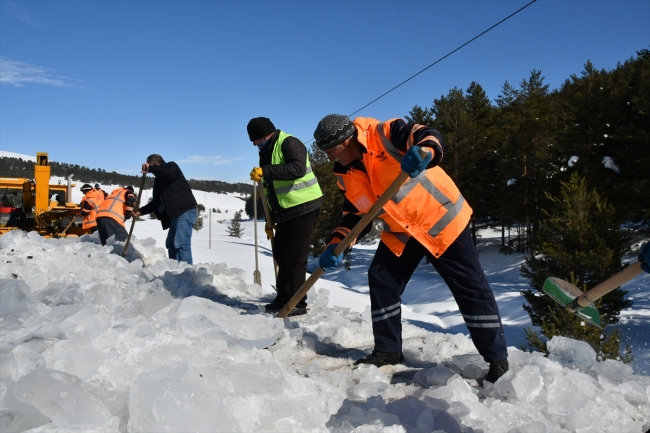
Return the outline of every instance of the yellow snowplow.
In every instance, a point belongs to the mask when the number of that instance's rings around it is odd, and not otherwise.
[[[47,153],[38,151],[34,168],[34,178],[0,178],[0,235],[15,230],[35,231],[46,237],[77,236],[91,232],[82,228],[82,218],[77,216],[80,210],[79,205],[71,202],[72,198],[71,190],[76,185],[71,183],[71,176],[68,177],[67,184],[50,184],[51,172]]]

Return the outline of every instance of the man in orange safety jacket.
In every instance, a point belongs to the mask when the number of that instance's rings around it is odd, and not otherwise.
[[[84,229],[89,229],[91,233],[94,233],[97,229],[96,215],[100,205],[101,205],[105,198],[102,192],[95,189],[90,184],[84,184],[80,189],[85,194],[80,205],[81,209],[79,215],[84,217],[82,227]]]
[[[472,211],[453,181],[438,165],[443,157],[444,143],[442,135],[436,129],[395,119],[383,122],[370,118],[357,118],[352,121],[345,115],[330,114],[321,120],[314,133],[317,146],[326,153],[333,166],[339,188],[345,195],[342,220],[331,235],[329,244],[319,258],[319,265],[324,271],[333,270],[341,263],[343,254],[334,255],[334,249],[378,199],[403,170],[411,176],[378,214],[384,224],[381,241],[368,271],[373,332],[375,343],[373,352],[354,362],[380,365],[403,363],[401,329],[401,296],[410,278],[423,257],[427,258],[450,288],[476,347],[490,367],[485,379],[493,383],[508,370],[507,349],[499,312],[494,296],[479,262],[468,225]],[[420,154],[421,148],[428,151],[423,158]]]
[[[132,185],[113,190],[100,205],[96,218],[99,235],[102,245],[106,245],[107,239],[114,235],[116,241],[126,241],[128,234],[124,226],[124,222],[132,216],[134,203],[136,199]]]

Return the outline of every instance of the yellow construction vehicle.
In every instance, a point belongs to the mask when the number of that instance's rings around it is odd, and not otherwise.
[[[71,183],[72,174],[68,178],[66,185],[56,185],[50,184],[51,172],[47,153],[38,151],[34,168],[34,178],[0,178],[0,235],[12,230],[36,231],[41,235],[46,237],[77,236],[91,232],[81,227],[82,218],[78,216],[80,209],[79,204],[71,203],[72,197],[72,188],[76,185]]]

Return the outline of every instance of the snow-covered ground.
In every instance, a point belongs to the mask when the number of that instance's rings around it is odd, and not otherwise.
[[[253,221],[243,220],[243,238],[227,237],[226,230],[235,212],[244,208],[244,201],[236,195],[194,192],[198,202],[219,210],[192,239],[195,266],[182,265],[165,258],[165,235],[158,221],[146,219],[135,224],[133,247],[122,259],[123,244],[100,245],[96,236],[50,240],[20,231],[0,236],[0,427],[1,432],[107,431],[202,431],[473,432],[646,432],[650,426],[650,370],[646,335],[650,328],[650,274],[624,285],[635,302],[631,310],[622,313],[624,338],[631,344],[636,360],[629,366],[616,361],[598,362],[592,349],[584,343],[561,338],[551,340],[549,358],[519,350],[525,343],[523,329],[531,326],[519,291],[528,287],[519,274],[522,255],[498,255],[498,236],[484,231],[478,251],[501,310],[509,346],[510,371],[493,386],[482,388],[475,383],[487,367],[475,350],[451,294],[429,265],[421,264],[405,292],[403,302],[405,365],[392,367],[352,366],[352,361],[373,348],[366,271],[375,247],[359,245],[353,250],[351,271],[341,268],[322,277],[309,292],[309,314],[300,318],[278,319],[260,311],[260,305],[273,299],[273,262],[262,224],[258,225],[261,287],[253,284],[255,265]],[[81,200],[78,180],[73,199]],[[142,202],[146,202],[151,191],[144,191]]]

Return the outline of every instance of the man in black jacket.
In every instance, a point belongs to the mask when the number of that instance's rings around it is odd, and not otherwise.
[[[164,230],[169,228],[166,244],[170,258],[193,264],[191,248],[192,229],[197,217],[197,203],[192,193],[190,186],[176,162],[166,162],[159,154],[151,154],[142,165],[142,173],[152,173],[155,177],[153,189],[153,200],[138,211],[135,216],[154,212],[160,221]]]
[[[278,265],[278,274],[276,284],[277,295],[275,300],[264,307],[269,312],[279,312],[305,282],[309,250],[312,235],[316,227],[322,202],[322,193],[317,180],[311,168],[306,147],[299,139],[276,128],[267,117],[252,118],[246,127],[250,141],[259,149],[259,166],[252,169],[251,179],[256,182],[262,180],[264,185],[264,195],[277,227],[266,227],[267,236],[274,236],[273,253]],[[307,313],[306,295],[288,315],[298,315]]]

